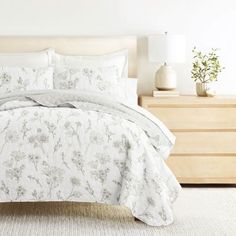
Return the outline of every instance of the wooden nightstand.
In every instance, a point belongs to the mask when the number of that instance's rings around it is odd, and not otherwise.
[[[173,149],[170,157],[167,161],[168,165],[175,174],[180,183],[236,183],[236,97],[217,97],[211,98],[191,96],[184,96],[164,98],[156,98],[149,96],[141,96],[139,104],[156,116],[173,132],[176,137],[176,143]]]

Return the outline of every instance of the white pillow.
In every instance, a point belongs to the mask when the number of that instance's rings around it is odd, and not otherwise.
[[[128,78],[127,83],[126,101],[126,102],[134,105],[136,105],[138,104],[137,85],[137,78]]]
[[[53,61],[54,66],[55,64],[54,83],[54,87],[57,89],[72,89],[85,90],[95,92],[101,92],[107,95],[111,95],[120,98],[125,98],[126,94],[126,84],[128,76],[128,50],[124,50],[117,52],[103,55],[91,56],[75,56],[61,55],[54,52]]]
[[[48,49],[46,50],[37,52],[27,53],[0,53],[0,68],[1,66],[12,67],[24,67],[37,68],[50,66],[52,61],[53,49]]]
[[[100,55],[76,55],[70,56],[72,55],[64,55],[53,52],[52,53],[52,60],[54,65],[57,66],[66,66],[74,68],[83,66],[83,67],[87,66],[94,67],[94,66],[98,67],[102,67],[115,66],[118,68],[119,76],[122,78],[128,78],[128,51],[127,49],[116,52]]]
[[[115,66],[106,66],[101,67],[97,66],[78,66],[74,68],[63,66],[55,67],[54,74],[54,88],[59,89],[71,89],[84,90],[103,94],[113,96],[124,99],[126,95],[126,91],[121,83],[122,83],[126,80],[121,80],[119,73],[119,69]]]
[[[51,67],[38,68],[34,69],[35,68],[19,67],[0,67],[0,93],[7,93],[19,91],[32,90],[36,90],[53,89],[53,68]]]

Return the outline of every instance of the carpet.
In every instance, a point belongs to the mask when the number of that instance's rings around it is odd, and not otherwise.
[[[236,235],[236,188],[184,188],[175,205],[174,204],[175,221],[172,225],[165,227],[152,227],[140,222],[135,221],[128,209],[124,207],[85,203],[60,203],[56,202],[50,203],[0,203],[0,236],[26,236],[30,235],[35,236],[55,236],[66,235],[105,236],[158,236],[175,235],[198,236],[217,235],[221,236],[226,235]]]

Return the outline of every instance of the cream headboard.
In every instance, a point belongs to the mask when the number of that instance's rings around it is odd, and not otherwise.
[[[32,37],[10,36],[4,37],[0,37],[0,53],[29,52],[41,50],[48,48],[54,48],[57,52],[62,53],[68,54],[93,55],[107,53],[115,51],[122,49],[128,49],[129,53],[129,77],[137,77],[137,38],[132,36],[130,37]]]

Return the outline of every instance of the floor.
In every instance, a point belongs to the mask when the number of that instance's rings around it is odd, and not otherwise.
[[[174,223],[167,227],[151,227],[146,225],[141,222],[135,222],[128,209],[122,207],[85,203],[81,204],[69,203],[8,203],[0,204],[0,236],[16,236],[26,236],[31,235],[36,236],[40,235],[49,236],[58,235],[113,236],[117,235],[122,236],[132,236],[184,235],[189,236],[194,235],[198,236],[217,235],[221,236],[226,235],[236,235],[236,187],[224,188],[220,187],[214,188],[197,188],[190,187],[184,188],[174,208],[176,218]]]

